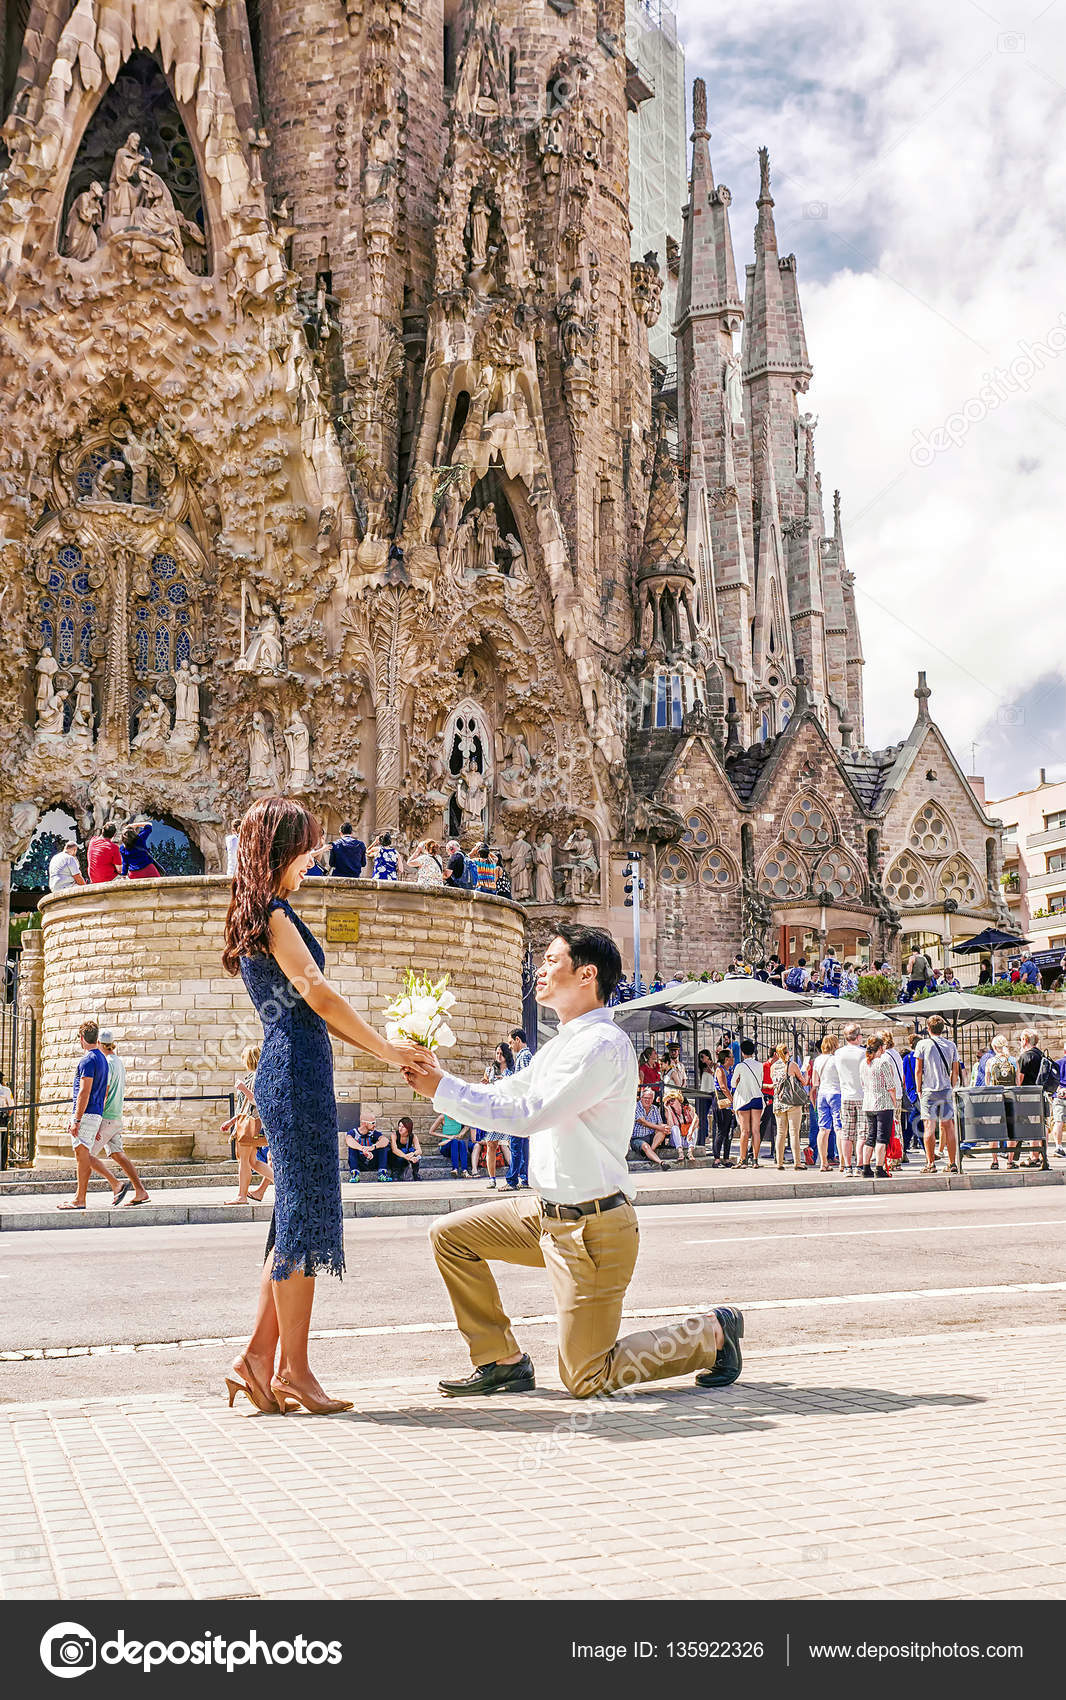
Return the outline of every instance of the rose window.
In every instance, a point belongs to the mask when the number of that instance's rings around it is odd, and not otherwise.
[[[770,854],[764,866],[759,881],[759,888],[769,895],[781,899],[801,896],[806,892],[808,885],[807,873],[803,863],[782,846]]]
[[[903,906],[915,906],[927,904],[931,895],[926,871],[914,857],[904,852],[894,862],[887,875],[886,884],[891,895]]]
[[[940,856],[948,854],[952,844],[951,830],[939,808],[930,802],[919,812],[912,825],[909,838],[911,848],[927,856]]]
[[[803,797],[791,806],[787,815],[784,835],[787,842],[806,848],[815,848],[830,845],[833,837],[832,827],[826,812],[813,798]]]

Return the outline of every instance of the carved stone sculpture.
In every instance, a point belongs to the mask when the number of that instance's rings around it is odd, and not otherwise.
[[[496,552],[501,536],[494,504],[489,502],[478,519],[477,532],[476,565],[481,571],[494,571],[496,567]]]
[[[548,904],[555,902],[554,879],[554,842],[551,832],[545,832],[535,846],[535,876],[534,889],[536,902]]]
[[[249,787],[255,789],[277,790],[279,786],[273,741],[267,729],[265,719],[261,712],[254,711],[248,735],[249,747]]]
[[[65,229],[65,251],[68,257],[83,262],[91,259],[97,250],[99,239],[99,230],[104,214],[104,190],[102,184],[94,180],[88,189],[77,196],[71,206]]]
[[[200,694],[201,676],[199,670],[183,659],[174,677],[175,689],[175,718],[173,732],[174,739],[180,742],[195,743],[200,732]]]
[[[84,741],[91,742],[94,722],[92,686],[88,670],[83,668],[80,672],[75,689],[74,712],[70,731]]]
[[[169,710],[158,693],[152,692],[137,714],[135,735],[132,741],[132,747],[145,750],[162,750],[169,738],[170,728]]]
[[[508,854],[513,899],[518,902],[528,902],[532,900],[533,894],[534,862],[534,846],[527,840],[524,830],[520,828],[511,844]]]
[[[50,647],[44,646],[36,666],[37,680],[35,696],[38,724],[50,708],[56,694],[54,682],[58,669],[58,664],[53,655]]]
[[[68,692],[64,691],[54,692],[47,703],[38,707],[36,730],[39,737],[49,739],[62,736],[64,729],[64,715]]]
[[[242,656],[235,665],[235,670],[241,672],[253,672],[261,676],[280,676],[284,670],[284,654],[279,617],[274,608],[268,603],[264,608],[260,624]]]
[[[508,533],[502,540],[500,548],[505,560],[500,570],[508,577],[518,577],[521,573],[525,566],[525,556],[521,541],[512,533]]]
[[[592,838],[585,827],[579,826],[570,835],[563,847],[570,857],[570,875],[569,886],[571,899],[576,903],[599,895],[600,871],[599,858]]]
[[[487,828],[488,789],[484,776],[477,765],[476,758],[471,755],[456,790],[456,797],[462,813],[462,833],[480,833],[483,828]]]
[[[294,707],[283,733],[289,765],[288,784],[290,790],[304,790],[311,782],[310,753],[310,734],[309,729],[298,709]]]
[[[106,235],[129,228],[134,214],[141,204],[142,194],[140,172],[144,157],[138,131],[129,132],[126,141],[116,152],[112,168],[107,196],[107,209],[104,231]]]

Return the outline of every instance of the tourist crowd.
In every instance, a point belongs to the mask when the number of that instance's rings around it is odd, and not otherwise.
[[[642,1050],[630,1156],[660,1167],[693,1161],[698,1147],[710,1147],[711,1168],[761,1167],[761,1152],[768,1149],[778,1170],[786,1168],[785,1155],[796,1172],[834,1170],[838,1176],[888,1177],[914,1153],[924,1155],[923,1174],[937,1173],[941,1161],[948,1173],[959,1173],[954,1093],[960,1087],[1037,1086],[1043,1091],[1055,1158],[1066,1159],[1066,1053],[1057,1062],[1040,1047],[1037,1032],[1024,1029],[1017,1040],[998,1033],[966,1076],[958,1048],[948,1036],[942,1016],[929,1016],[924,1037],[895,1037],[890,1029],[864,1034],[857,1023],[845,1024],[841,1038],[829,1033],[799,1059],[783,1042],[760,1060],[753,1040],[726,1033],[715,1050],[700,1050],[692,1085],[678,1043]],[[1017,1168],[1020,1159],[1013,1142],[1005,1141],[1007,1168]],[[1041,1154],[1025,1158],[1026,1166],[1042,1166]],[[993,1153],[991,1167],[999,1168],[999,1153]]]

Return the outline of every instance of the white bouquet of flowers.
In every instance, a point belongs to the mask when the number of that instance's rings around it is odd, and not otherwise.
[[[445,1019],[446,1013],[454,1007],[456,998],[447,988],[448,975],[437,982],[430,982],[427,977],[407,968],[404,975],[404,989],[402,995],[385,1008],[386,1036],[391,1044],[401,1039],[417,1044],[433,1052],[456,1045],[456,1035]]]

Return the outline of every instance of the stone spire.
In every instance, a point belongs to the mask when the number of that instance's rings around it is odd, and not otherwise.
[[[925,670],[918,672],[918,683],[914,695],[918,702],[918,713],[917,717],[919,721],[928,721],[930,717],[928,704],[931,696],[931,692],[927,684],[927,676]]]
[[[764,417],[762,429],[754,633],[752,663],[757,686],[763,684],[771,667],[775,665],[787,675],[793,671],[790,624],[787,614],[786,578],[779,507],[768,418]]]
[[[692,166],[682,245],[680,277],[677,296],[675,333],[680,335],[691,317],[731,315],[739,326],[743,309],[738,285],[729,220],[730,191],[725,186],[715,187],[709,149],[709,132],[706,126],[706,88],[702,79],[696,79],[693,96]]]
[[[842,533],[840,491],[836,490],[833,497],[833,545],[837,569],[839,574],[844,611],[846,691],[848,714],[854,726],[859,744],[864,743],[864,694],[863,679],[864,659],[855,596],[855,575],[847,568]]]
[[[792,375],[796,389],[806,390],[811,374],[796,285],[795,255],[780,258],[773,214],[774,202],[770,190],[770,166],[768,149],[759,148],[760,184],[754,241],[756,262],[747,268],[746,329],[744,359],[745,378],[753,378],[770,371]]]

